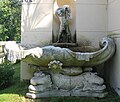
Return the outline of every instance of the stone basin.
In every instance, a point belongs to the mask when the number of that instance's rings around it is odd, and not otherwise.
[[[115,45],[114,41],[110,38],[108,37],[104,37],[100,42],[100,49],[96,51],[88,52],[76,52],[71,50],[67,48],[63,48],[52,46],[47,46],[40,48],[42,47],[37,47],[29,49],[25,49],[21,46],[20,46],[15,43],[13,44],[14,48],[13,50],[12,47],[7,48],[7,43],[5,47],[8,53],[8,60],[15,62],[17,60],[21,60],[27,62],[27,63],[42,67],[48,67],[48,64],[50,61],[57,60],[59,61],[64,64],[62,65],[66,67],[72,66],[70,67],[75,66],[73,67],[93,66],[101,64],[108,60],[111,56],[112,57],[115,51]],[[16,45],[16,50],[15,48]]]

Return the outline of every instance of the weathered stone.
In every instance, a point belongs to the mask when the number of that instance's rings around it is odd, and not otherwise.
[[[69,91],[61,90],[57,91],[59,90],[54,90],[54,89],[50,91],[47,91],[39,93],[26,93],[26,97],[36,99],[36,98],[45,97],[58,96],[70,96],[70,92]]]
[[[36,77],[45,77],[45,74],[44,73],[40,71],[41,72],[35,72],[34,75]]]
[[[63,7],[58,8],[55,13],[58,17],[60,21],[60,27],[58,36],[57,43],[68,43],[72,42],[71,34],[69,26],[69,21],[72,17],[70,7],[69,5],[63,5]]]
[[[63,65],[60,61],[53,60],[55,61],[50,61],[50,63],[48,65],[49,67],[53,73],[60,73],[66,75],[72,76],[77,75],[79,75],[83,72],[81,67],[66,67],[62,68],[62,64]]]
[[[75,88],[78,87],[83,89],[85,86],[93,84],[97,84],[99,86],[103,84],[104,80],[95,74],[90,72],[87,72],[80,75],[76,76],[70,76],[59,74],[54,74],[56,73],[52,74],[52,79],[54,84],[59,88],[67,90],[70,90]]]
[[[47,84],[45,85],[39,85],[35,86],[33,85],[29,85],[29,88],[28,88],[30,91],[39,92],[45,91],[49,89],[51,86],[51,84]]]
[[[8,58],[9,60],[14,62],[18,59],[23,59],[23,61],[27,62],[27,63],[36,65],[42,67],[47,67],[49,62],[55,60],[57,60],[63,63],[63,66],[79,66],[77,67],[93,66],[98,65],[106,61],[114,54],[115,50],[115,44],[111,38],[105,37],[105,39],[104,37],[100,43],[100,45],[101,49],[97,51],[93,52],[87,52],[83,53],[79,52],[74,52],[66,48],[63,48],[51,46],[41,47],[43,48],[37,47],[32,49],[24,50],[23,48],[19,48],[14,42],[13,45],[14,47],[15,45],[17,50],[7,47],[7,44],[5,47],[8,52]]]
[[[81,67],[68,67],[61,69],[63,70],[63,74],[66,75],[73,76],[80,75],[83,71]]]
[[[91,67],[87,67],[83,68],[84,73],[85,72],[89,72],[93,70],[93,68]]]
[[[43,77],[39,76],[40,77],[34,77],[30,79],[30,83],[33,85],[51,85],[52,84],[51,80],[50,75],[47,75]]]
[[[105,87],[107,86],[103,85],[104,80],[98,76],[97,75],[96,73],[88,72],[86,72],[76,76],[71,76],[55,73],[51,73],[52,77],[52,81],[51,83],[50,75],[47,75],[41,72],[36,72],[38,73],[34,73],[34,77],[31,80],[34,85],[30,85],[29,88],[29,93],[26,94],[26,97],[33,98],[33,99],[43,97],[60,96],[79,96],[96,97],[100,97],[100,98],[104,97],[107,93],[103,91],[107,88]],[[52,83],[53,81],[53,85]]]
[[[82,46],[72,47],[69,48],[73,51],[76,52],[94,52],[99,50],[101,49],[91,46],[84,46],[86,45]]]
[[[97,97],[102,98],[106,96],[107,94],[107,92],[101,92],[103,93],[99,92],[85,91],[78,90],[74,91],[70,91],[60,90],[49,90],[51,91],[47,91],[39,93],[26,93],[26,97],[36,99],[37,98],[46,97],[59,96],[82,96],[93,97]]]
[[[106,88],[106,86],[104,85],[91,84],[85,84],[84,88],[83,86],[83,91],[87,91],[100,92],[104,91]]]

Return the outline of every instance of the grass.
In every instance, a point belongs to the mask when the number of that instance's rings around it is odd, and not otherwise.
[[[13,82],[14,81],[12,85],[5,89],[0,91],[0,102],[24,102],[23,99],[24,101],[24,97],[27,90],[28,83],[22,82],[20,82],[20,64],[18,63],[14,65],[15,71],[14,78]]]
[[[27,89],[29,84],[28,82],[20,82],[20,63],[18,63],[14,65],[15,70],[14,79],[14,83],[12,85],[7,88],[3,90],[0,90],[0,102],[120,102],[120,98],[112,89],[108,89],[108,95],[104,98],[97,98],[81,97],[57,97],[43,98],[34,100],[26,98],[25,97],[25,93],[29,90]]]

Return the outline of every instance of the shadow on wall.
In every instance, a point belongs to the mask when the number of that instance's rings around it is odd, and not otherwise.
[[[23,3],[22,12],[22,18],[21,25],[21,29],[23,32],[28,31],[32,32],[33,31],[42,31],[40,30],[44,31],[48,31],[48,29],[51,25],[50,24],[52,19],[51,14],[52,8],[52,4],[47,5],[39,4],[31,4],[33,3],[25,5]]]

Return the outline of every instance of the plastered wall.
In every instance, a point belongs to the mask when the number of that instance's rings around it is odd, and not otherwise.
[[[52,14],[53,0],[31,0],[34,2],[23,2],[22,7],[22,12],[21,29],[22,34],[21,40],[22,44],[32,44],[36,45],[43,46],[50,43],[52,38],[52,18],[53,20]]]
[[[114,40],[116,44],[116,51],[115,55],[111,60],[109,63],[109,68],[107,68],[107,70],[109,74],[109,80],[110,84],[116,91],[120,96],[120,0],[108,0],[108,34],[111,35],[111,36]]]
[[[106,25],[107,19],[107,9],[106,11],[107,4],[107,0],[76,0],[76,6],[77,10],[76,15],[76,26],[77,40],[78,44],[82,44],[82,43],[84,44],[85,42],[85,44],[89,42],[90,44],[91,45],[97,47],[101,38],[105,36],[106,36],[107,24]]]

